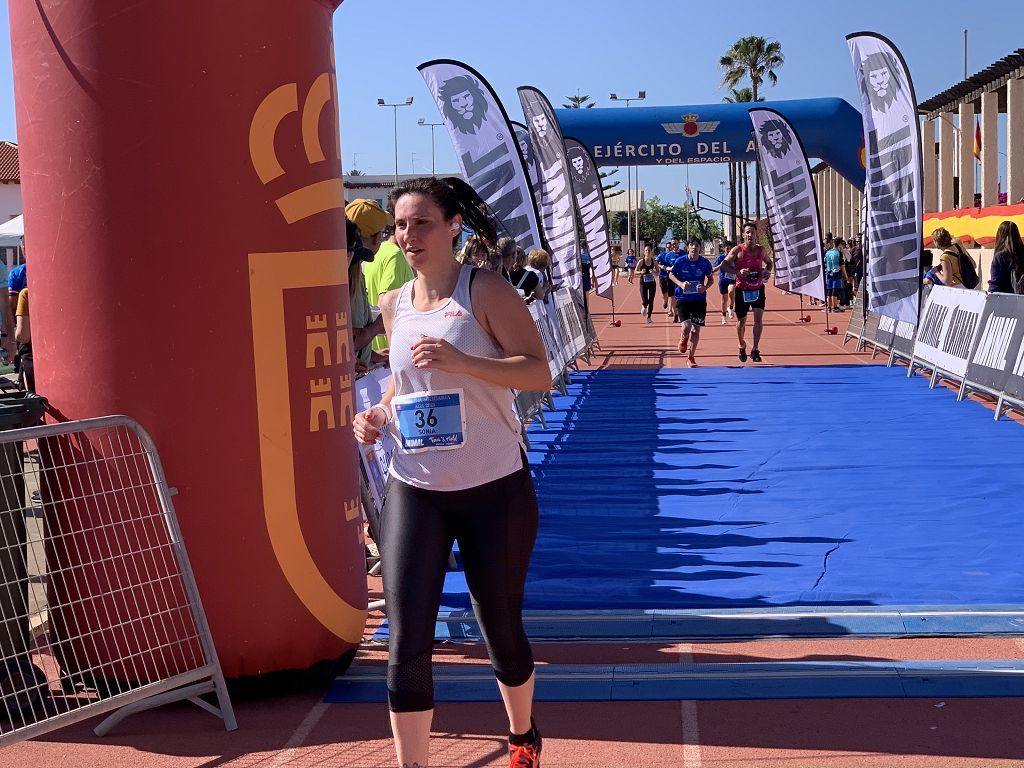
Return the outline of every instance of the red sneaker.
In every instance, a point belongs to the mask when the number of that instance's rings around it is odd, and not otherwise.
[[[509,744],[509,764],[510,768],[540,768],[540,757],[542,746],[542,740],[538,732],[535,741],[525,745],[515,745]]]
[[[693,356],[689,356],[687,361],[688,367],[692,368],[699,367],[697,362]]]

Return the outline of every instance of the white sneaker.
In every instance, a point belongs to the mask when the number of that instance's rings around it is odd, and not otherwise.
[[[728,317],[731,320],[733,317],[733,309],[731,308],[727,309]]]
[[[723,313],[721,323],[722,325],[726,325],[728,321],[727,320],[726,316]]]

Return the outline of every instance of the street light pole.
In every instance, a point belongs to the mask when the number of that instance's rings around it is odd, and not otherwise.
[[[394,182],[397,187],[398,181],[398,153],[397,130],[397,108],[400,106],[410,106],[413,102],[413,97],[411,96],[406,98],[404,102],[387,103],[383,98],[377,98],[377,105],[387,107],[393,108],[394,120],[394,153],[395,161]]]
[[[429,126],[431,130],[431,174],[436,176],[434,146],[434,128],[443,125],[443,122],[439,122],[435,123],[426,121],[425,118],[419,118],[417,122],[419,126]]]
[[[631,220],[634,215],[633,207],[632,184],[632,166],[627,164],[627,251],[633,248],[633,232]],[[645,100],[646,96],[646,90],[638,90],[638,94],[633,97],[620,97],[614,92],[609,95],[610,100],[615,101],[624,101],[627,109],[631,102]],[[637,236],[639,231],[638,209],[635,213]],[[635,255],[637,249],[633,249]]]

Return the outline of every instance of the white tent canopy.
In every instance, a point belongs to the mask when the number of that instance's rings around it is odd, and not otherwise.
[[[0,247],[17,247],[21,246],[24,233],[24,223],[23,216],[19,215],[0,225]]]

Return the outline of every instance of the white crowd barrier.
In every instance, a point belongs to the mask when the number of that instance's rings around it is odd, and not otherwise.
[[[918,325],[898,322],[870,311],[863,315],[858,307],[852,314],[845,338],[857,338],[858,349],[869,345],[876,351],[888,352],[890,367],[898,358],[908,361],[908,377],[918,368],[930,371],[930,385],[933,389],[941,379],[959,384],[958,399],[962,400],[971,391],[985,393],[997,399],[995,418],[999,418],[1007,406],[1024,411],[1024,296],[1009,294],[986,294],[981,291],[935,285],[926,291]]]
[[[180,533],[159,457],[151,439],[134,420],[118,416],[0,431],[0,664],[0,746],[40,735],[100,714],[109,714],[93,731],[102,736],[128,714],[185,699],[222,718],[228,731],[237,727],[222,673]],[[217,705],[200,697],[212,693]]]

